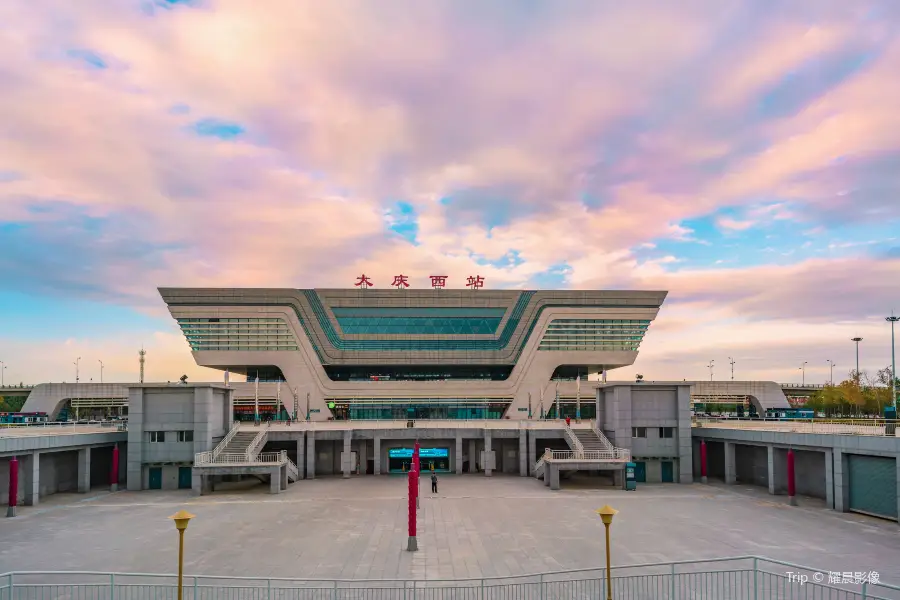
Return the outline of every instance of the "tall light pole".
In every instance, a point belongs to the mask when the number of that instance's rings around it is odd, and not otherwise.
[[[805,367],[808,362],[809,361],[804,361],[799,369],[802,371],[802,385],[805,386]]]
[[[606,575],[607,589],[606,600],[612,600],[611,569],[610,542],[610,526],[614,516],[619,512],[608,505],[605,506],[595,511],[601,518],[605,528],[606,556]]]
[[[734,368],[735,362],[733,358],[732,357],[728,357],[730,363],[731,369],[731,381],[734,381]]]
[[[0,387],[5,387],[4,371],[6,370],[6,366],[4,362],[5,361],[0,361]]]
[[[856,377],[857,385],[860,386],[860,377],[861,379],[859,364],[859,343],[864,339],[861,337],[855,337],[850,340],[855,342],[856,348]]]
[[[183,600],[183,579],[184,545],[184,533],[190,520],[196,516],[184,510],[181,510],[168,518],[174,520],[179,536],[178,567],[178,579],[177,600]]]
[[[827,359],[826,362],[828,362],[830,366],[830,374],[829,385],[833,386],[834,384],[833,375],[834,361],[830,359]]]
[[[713,379],[714,359],[710,360],[709,364],[707,366],[710,372],[710,381],[714,380]]]
[[[79,377],[79,369],[81,357],[78,357],[74,363],[73,363],[76,367],[76,383],[78,383],[80,378]]]
[[[896,385],[897,375],[896,370],[895,349],[894,324],[898,321],[900,321],[900,317],[894,316],[892,311],[891,317],[886,317],[886,321],[891,322],[892,371],[891,369],[892,399],[892,406],[896,409],[897,396]]]
[[[103,371],[104,365],[102,361],[102,360],[97,359],[100,365],[100,382],[102,385],[103,381]]]

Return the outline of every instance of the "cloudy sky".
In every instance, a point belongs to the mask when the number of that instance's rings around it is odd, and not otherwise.
[[[147,348],[149,379],[221,378],[198,367],[155,290],[157,286],[349,287],[363,271],[381,288],[401,272],[422,288],[431,273],[449,274],[451,288],[478,273],[489,288],[664,289],[671,292],[633,367],[619,371],[620,377],[707,378],[712,359],[716,378],[729,377],[728,358],[734,357],[736,377],[799,382],[805,360],[807,381],[824,382],[831,358],[842,376],[854,364],[852,336],[863,336],[861,365],[872,370],[890,363],[890,329],[884,318],[900,301],[900,4],[865,0],[491,1],[117,0],[0,2],[0,354],[7,382],[74,381],[74,361],[81,356],[81,380],[98,379],[102,359],[107,382],[136,380],[138,348]]]

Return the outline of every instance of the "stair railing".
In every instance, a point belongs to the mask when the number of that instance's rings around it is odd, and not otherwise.
[[[573,451],[577,454],[583,455],[584,451],[584,448],[581,442],[577,437],[571,427],[567,424],[564,424],[564,432],[566,439]]]
[[[605,435],[600,428],[599,424],[599,420],[594,420],[592,424],[592,429],[606,449],[612,451],[616,450],[614,446]]]
[[[264,445],[267,439],[268,429],[268,424],[263,428],[262,428],[249,445],[245,453],[246,454],[247,462],[253,462],[256,456]]]
[[[290,458],[286,458],[287,468],[289,475],[293,476],[295,482],[299,480],[299,468]]]
[[[224,438],[219,442],[212,452],[211,457],[214,460],[225,448],[238,432],[240,428],[240,421],[233,421],[231,428]]]

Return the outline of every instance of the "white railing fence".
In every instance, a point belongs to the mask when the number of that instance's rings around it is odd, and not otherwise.
[[[894,420],[876,419],[744,419],[695,417],[691,421],[694,427],[703,428],[737,429],[763,431],[773,431],[791,433],[803,433],[891,437],[900,436],[900,422]]]
[[[299,468],[291,459],[287,458],[286,461],[287,468],[289,475],[293,477],[294,481],[298,481],[300,477],[299,474]]]
[[[223,452],[214,456],[212,451],[195,454],[195,466],[210,465],[216,464],[223,465],[239,465],[265,463],[268,464],[276,463],[281,464],[287,460],[287,455],[285,450],[277,452],[269,452],[259,453],[255,456],[249,459],[246,453],[227,453]]]
[[[573,451],[578,452],[584,452],[584,448],[581,442],[577,437],[569,424],[564,424],[564,434],[566,439]]]
[[[268,431],[267,426],[260,431],[246,449],[247,461],[252,461],[253,457],[257,454],[264,445],[267,439]]]
[[[233,421],[231,428],[224,438],[217,445],[212,452],[215,457],[222,452],[223,452],[229,443],[240,430],[240,421]]]
[[[729,600],[802,600],[825,598],[836,600],[900,600],[900,587],[881,582],[878,573],[869,572],[841,574],[759,557],[742,557],[616,566],[609,573],[603,568],[574,570],[516,576],[445,580],[343,580],[241,577],[185,576],[182,589],[184,600],[210,600],[216,598],[239,600],[480,600],[593,600],[606,597],[607,582],[611,583],[612,597],[618,600],[692,600],[698,598]],[[37,598],[76,598],[80,600],[144,600],[148,598],[174,598],[177,594],[177,576],[130,573],[68,572],[14,572],[0,575],[0,600],[31,600]]]

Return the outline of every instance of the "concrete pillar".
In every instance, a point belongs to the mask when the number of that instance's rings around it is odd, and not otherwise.
[[[87,448],[78,449],[77,466],[77,488],[79,493],[86,493],[90,491],[90,478],[91,454],[91,450],[88,446]]]
[[[214,491],[213,476],[211,475],[203,475],[201,483],[202,483],[202,491],[203,495],[208,495]]]
[[[833,459],[831,448],[824,451],[825,459],[825,480],[826,502],[827,508],[834,509],[834,482]]]
[[[533,470],[534,466],[537,461],[536,446],[536,438],[535,433],[533,430],[529,436],[528,446],[529,450],[528,459],[529,473],[533,475]]]
[[[40,452],[36,452],[25,456],[25,460],[20,460],[20,481],[23,481],[24,500],[24,504],[28,506],[35,506],[39,504],[40,474]]]
[[[281,492],[281,475],[282,467],[272,467],[270,470],[270,494],[277,494]]]
[[[834,499],[834,510],[838,512],[847,512],[849,507],[849,475],[844,455],[842,451],[838,449],[833,449],[833,479],[834,485],[833,489]]]
[[[315,444],[315,436],[314,432],[310,431],[306,434],[307,447],[305,456],[306,460],[306,479],[315,479],[315,455],[316,451]]]
[[[455,441],[455,471],[457,475],[461,475],[463,472],[463,439],[461,435],[457,433]]]
[[[550,465],[550,475],[549,486],[551,490],[560,490],[560,471],[559,466],[555,464]]]
[[[304,434],[302,432],[296,443],[297,445],[297,460],[296,464],[298,469],[299,475],[298,474],[299,479],[305,479],[305,458],[306,442]]]
[[[120,455],[120,460],[126,460],[126,475],[125,488],[130,491],[141,491],[143,486],[143,477],[144,473],[143,462],[143,449],[145,445],[144,419],[143,415],[144,409],[143,388],[129,388],[128,406],[129,410],[129,419],[127,431],[127,451],[124,456]],[[195,453],[199,450],[195,441],[194,449]],[[122,487],[120,481],[119,490]]]
[[[203,495],[203,477],[196,469],[192,469],[192,495],[197,496]]]
[[[477,451],[477,441],[474,439],[469,439],[469,473],[476,473],[479,457]]]
[[[775,447],[771,445],[767,445],[767,480],[769,493],[773,495],[776,493],[776,476]]]
[[[280,478],[281,490],[287,490],[288,486],[288,470],[286,464],[279,468],[280,474]]]
[[[521,429],[519,433],[519,450],[518,457],[519,455],[520,476],[524,477],[528,475],[529,469],[528,465],[527,446],[527,429]]]
[[[374,470],[375,475],[381,475],[381,438],[376,434],[373,440],[373,448]]]
[[[724,452],[724,466],[725,484],[736,484],[735,444],[731,442],[726,441],[723,442]]]
[[[897,513],[900,517],[900,457],[895,459],[895,464],[897,480],[897,499],[898,507],[897,505],[898,511]]]
[[[366,474],[369,455],[368,454],[368,440],[360,440],[359,445],[359,464],[360,474]]]
[[[485,446],[484,455],[484,461],[485,463],[484,468],[485,476],[492,476],[493,462],[491,459],[491,432],[489,429],[485,429],[484,436],[484,442]]]
[[[351,449],[352,431],[348,430],[344,432],[343,441],[343,453],[342,466],[343,478],[349,478],[350,476],[352,465],[351,455],[352,447]]]

